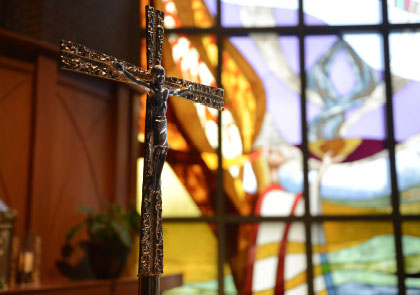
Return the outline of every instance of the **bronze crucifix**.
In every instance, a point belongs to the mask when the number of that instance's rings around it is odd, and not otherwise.
[[[169,147],[166,126],[166,116],[167,100],[169,95],[175,95],[223,111],[223,89],[208,86],[172,77],[165,76],[165,70],[161,65],[164,31],[163,27],[164,13],[150,6],[146,6],[146,15],[147,33],[146,37],[147,59],[147,71],[141,68],[73,42],[62,40],[60,46],[61,68],[81,73],[128,83],[132,83],[146,91],[148,95],[146,105],[144,166],[143,179],[141,215],[140,247],[139,252],[139,294],[144,295],[148,294],[159,295],[159,280],[163,270],[162,208],[161,187],[160,177]]]

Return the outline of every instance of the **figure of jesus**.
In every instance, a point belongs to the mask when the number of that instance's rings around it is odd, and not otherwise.
[[[167,135],[167,121],[166,116],[168,95],[180,95],[191,91],[191,87],[184,89],[171,90],[162,86],[165,81],[165,69],[160,65],[156,65],[151,69],[152,81],[150,84],[138,79],[129,72],[125,70],[123,65],[117,62],[113,62],[113,67],[131,81],[142,88],[150,97],[152,106],[152,121],[153,143],[153,190],[156,191],[160,190],[160,180],[162,171],[166,158],[169,149],[169,145]]]

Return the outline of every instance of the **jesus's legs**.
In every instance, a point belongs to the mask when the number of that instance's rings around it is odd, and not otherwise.
[[[154,166],[153,177],[153,188],[155,191],[160,190],[160,187],[161,181],[160,181],[163,168],[165,162],[169,147],[167,143],[166,145],[164,145],[154,146],[153,159]]]

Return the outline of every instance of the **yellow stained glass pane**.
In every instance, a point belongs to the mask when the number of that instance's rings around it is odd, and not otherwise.
[[[168,163],[165,163],[162,173],[162,205],[163,217],[196,217],[201,216],[200,210],[195,203],[185,187],[180,181]],[[143,165],[144,161],[142,157],[138,160],[137,171],[137,190],[138,202],[137,207],[140,213],[141,205],[143,170]]]
[[[218,290],[217,273],[217,240],[213,231],[214,226],[204,223],[172,223],[163,225],[164,249],[165,249],[164,258],[164,273],[167,274],[183,273],[183,286],[165,292],[166,295],[185,294],[191,295],[206,294],[216,295]]]

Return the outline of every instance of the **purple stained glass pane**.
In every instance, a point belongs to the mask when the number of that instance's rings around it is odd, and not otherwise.
[[[384,124],[385,120],[383,107],[385,100],[385,95],[382,76],[382,67],[370,59],[382,54],[378,51],[381,47],[375,45],[379,40],[376,35],[359,35],[345,35],[341,40],[336,36],[325,36],[307,37],[305,41],[306,49],[305,64],[308,80],[308,122],[309,142],[320,140],[330,140],[338,138],[352,138],[384,140],[385,136]],[[362,45],[368,41],[374,44],[369,52]]]
[[[207,6],[207,8],[212,15],[215,16],[217,15],[217,4],[216,0],[202,0],[204,1],[206,6]]]
[[[229,39],[246,59],[260,78],[264,85],[267,102],[267,110],[277,129],[286,142],[297,145],[301,143],[300,120],[300,94],[292,89],[292,85],[288,85],[280,78],[278,73],[273,72],[273,68],[270,68],[270,62],[269,58],[262,53],[257,44],[258,40],[254,41],[253,39],[246,37],[234,37]],[[299,69],[297,52],[298,44],[298,39],[295,37],[280,37],[278,40],[279,47],[272,48],[275,50],[280,50],[285,56],[287,61],[291,61],[286,65],[282,65],[285,67],[289,66],[296,75]],[[295,87],[299,87],[298,83]],[[277,61],[271,61],[273,63]]]
[[[307,49],[305,52],[306,56],[305,57],[305,68],[306,70],[310,69],[323,54],[338,40],[338,36],[319,36],[315,37],[307,37],[305,40],[305,44]]]
[[[385,124],[384,126],[385,118],[384,119],[385,112],[385,105],[371,111],[363,116],[356,122],[350,126],[343,136],[345,138],[354,138],[373,139],[382,141],[386,138],[385,129]],[[346,114],[346,120],[350,119],[357,115],[361,108],[355,108],[350,110]],[[383,92],[383,96],[385,95]]]
[[[334,86],[337,90],[339,94],[343,96],[348,93],[353,89],[355,82],[355,76],[352,70],[351,64],[349,64],[347,57],[344,51],[338,52],[338,54],[334,62],[331,67],[330,72],[330,78]]]
[[[419,96],[420,90],[420,82],[415,81],[411,81],[404,87],[393,96],[394,110],[395,134],[397,142],[403,142],[413,135],[420,134],[420,118],[419,114],[420,106],[420,100]]]

